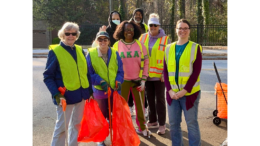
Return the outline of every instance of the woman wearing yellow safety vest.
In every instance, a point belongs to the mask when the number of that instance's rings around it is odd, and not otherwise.
[[[200,146],[201,142],[199,126],[197,118],[198,118],[198,106],[201,95],[200,94],[200,74],[202,62],[202,47],[198,44],[189,40],[190,30],[190,24],[186,19],[182,19],[177,21],[176,28],[176,32],[178,37],[178,41],[167,45],[165,52],[164,69],[164,78],[166,89],[166,95],[168,106],[168,112],[170,127],[170,133],[173,146],[183,146],[182,133],[180,124],[182,120],[182,110],[184,113],[185,120],[187,124],[189,144],[191,146]]]
[[[164,52],[167,44],[171,44],[169,39],[162,28],[160,28],[159,18],[158,14],[153,13],[149,15],[148,26],[148,33],[142,34],[140,38],[139,39],[146,47],[149,51],[149,77],[147,78],[146,87],[147,98],[149,107],[149,120],[146,125],[150,128],[159,128],[157,132],[159,134],[165,134],[165,129],[166,115],[165,92],[165,88],[163,76],[163,66]]]
[[[51,146],[58,146],[65,145],[65,122],[68,130],[68,137],[67,141],[69,145],[77,146],[78,144],[77,139],[84,108],[85,102],[86,99],[90,98],[93,92],[91,86],[90,88],[91,83],[90,76],[88,72],[87,64],[84,51],[81,46],[74,44],[77,39],[78,39],[80,34],[79,27],[76,23],[66,22],[59,31],[58,35],[61,40],[60,44],[55,46],[50,47],[45,70],[43,74],[44,78],[44,82],[51,93],[53,101],[56,106],[57,118],[55,128],[53,135]],[[65,113],[66,118],[64,121],[64,113],[61,106],[60,107],[61,98],[65,99],[67,104]],[[67,87],[64,95],[57,89],[60,87]]]
[[[117,28],[114,34],[114,38],[119,40],[112,47],[119,52],[121,58],[123,63],[124,77],[124,82],[122,85],[122,95],[128,102],[129,93],[132,92],[133,98],[135,103],[137,116],[136,121],[139,128],[135,130],[136,132],[145,136],[150,135],[150,132],[145,125],[144,106],[144,92],[145,82],[148,76],[149,61],[146,47],[142,44],[140,42],[138,39],[140,37],[141,33],[140,27],[137,26],[137,24],[131,21],[123,21]]]
[[[89,52],[87,56],[87,59],[88,67],[91,77],[92,85],[94,93],[93,94],[95,100],[97,101],[102,113],[103,114],[105,118],[109,119],[109,115],[108,98],[107,94],[104,93],[108,91],[108,87],[110,87],[112,91],[112,95],[114,90],[117,90],[120,95],[121,91],[121,84],[123,83],[124,79],[124,74],[122,61],[117,51],[114,50],[109,47],[109,35],[108,33],[104,31],[99,31],[96,36],[96,40],[98,41],[98,47],[93,48],[89,48]],[[113,98],[111,95],[110,101],[111,105],[110,104],[112,110],[113,104]],[[104,146],[104,142],[97,142],[98,146]],[[117,85],[118,85],[116,88],[116,82],[118,82]]]

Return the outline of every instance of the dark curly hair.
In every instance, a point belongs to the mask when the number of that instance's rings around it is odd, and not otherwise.
[[[132,24],[134,28],[134,34],[133,39],[139,39],[139,38],[141,35],[141,29],[135,22],[124,20],[126,21],[121,22],[117,27],[115,31],[113,36],[116,40],[120,40],[121,39],[125,40],[124,33],[124,28],[126,24]]]

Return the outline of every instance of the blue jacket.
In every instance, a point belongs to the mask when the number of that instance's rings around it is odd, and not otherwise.
[[[50,50],[48,54],[48,56],[45,70],[43,74],[44,78],[44,82],[52,95],[52,99],[55,105],[57,105],[55,98],[53,98],[53,97],[59,93],[60,93],[58,90],[59,87],[64,87],[63,80],[62,82],[62,77],[60,68],[59,63],[55,54],[53,51],[54,50]],[[89,70],[87,76],[88,77],[89,85],[89,87],[85,89],[84,89],[81,87],[78,89],[74,91],[66,91],[64,95],[66,99],[67,104],[74,104],[82,101],[82,98],[86,100],[87,99],[88,99],[93,92],[92,88],[91,87],[91,81],[89,73]],[[67,46],[62,42],[59,44],[68,51],[72,56],[76,62],[77,64],[77,59],[75,47],[72,50],[70,46]],[[84,50],[83,52],[84,56],[85,56]]]
[[[88,52],[87,58],[88,72],[90,73],[91,77],[92,87],[94,94],[94,98],[102,99],[107,98],[108,98],[107,95],[104,94],[105,92],[101,90],[97,90],[95,87],[94,89],[94,85],[100,85],[100,81],[104,80],[97,74],[96,73],[92,65],[91,59],[89,54]],[[118,81],[122,83],[123,83],[124,80],[124,76],[123,65],[122,61],[118,53],[119,52],[116,52],[118,65],[118,69],[116,79],[116,81]],[[110,47],[108,50],[108,60],[106,65],[108,66],[109,61],[110,63],[111,52],[112,52]],[[110,95],[113,95],[113,91],[112,89],[112,94]],[[119,91],[118,91],[119,93],[121,92]]]

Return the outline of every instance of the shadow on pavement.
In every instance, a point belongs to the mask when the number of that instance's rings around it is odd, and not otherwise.
[[[167,146],[167,145],[163,143],[156,139],[157,138],[151,135],[150,139],[146,138],[144,139],[146,139],[150,142],[157,146]],[[141,140],[140,146],[150,146],[148,145],[142,141]]]
[[[189,144],[188,137],[188,133],[186,131],[182,131],[183,138],[183,142],[184,146],[188,146]],[[209,142],[203,141],[201,138],[201,145],[204,146],[212,146],[214,145],[207,143]],[[165,135],[167,136],[164,138],[169,138],[167,139],[171,140],[170,133],[170,131],[166,130],[167,131]],[[166,122],[166,126],[169,130],[170,129],[170,125],[167,123]]]

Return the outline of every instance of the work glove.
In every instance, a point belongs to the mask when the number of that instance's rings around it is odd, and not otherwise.
[[[137,90],[140,92],[144,90],[145,85],[145,81],[143,79],[140,84],[141,84],[141,85],[137,87]]]
[[[116,86],[114,90],[117,91],[121,91],[121,86],[122,86],[120,82],[117,82],[117,88]]]
[[[108,86],[107,82],[103,80],[102,82],[101,80],[101,87],[106,93],[108,90]]]
[[[62,97],[64,99],[66,100],[66,98],[62,95],[59,93],[58,94],[54,96],[54,97],[56,101],[57,105],[61,105],[61,101],[60,103]]]

